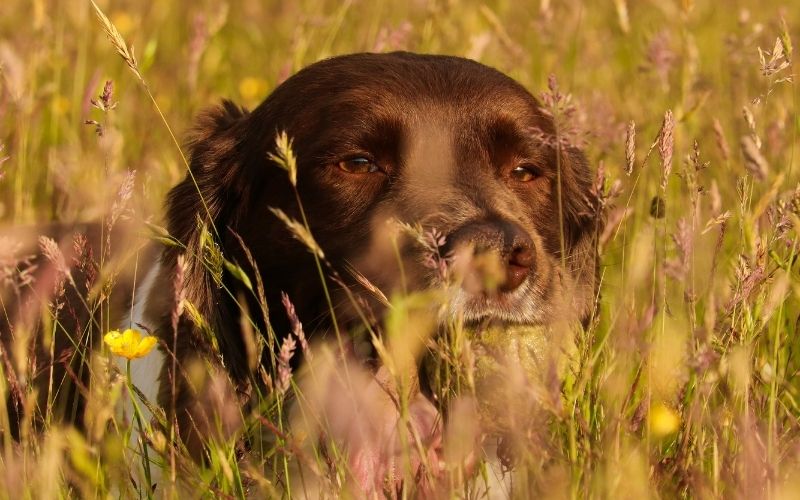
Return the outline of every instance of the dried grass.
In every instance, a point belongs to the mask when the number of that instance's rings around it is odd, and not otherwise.
[[[6,496],[151,496],[141,482],[145,443],[165,496],[262,497],[414,496],[478,498],[487,493],[502,496],[770,498],[794,494],[800,479],[797,336],[800,287],[797,280],[800,227],[796,69],[793,47],[800,20],[793,4],[779,0],[745,1],[734,7],[691,1],[635,6],[630,2],[545,1],[529,12],[512,3],[490,2],[474,12],[462,1],[388,9],[324,1],[313,14],[292,6],[255,3],[210,9],[193,4],[191,17],[178,3],[153,7],[68,0],[51,5],[12,0],[0,22],[8,36],[0,45],[0,213],[7,228],[0,237],[0,373],[0,396],[11,396],[12,404],[0,411],[0,490]],[[374,374],[342,354],[341,338],[320,344],[306,330],[287,295],[282,300],[292,329],[283,342],[241,320],[254,381],[249,394],[234,393],[226,377],[207,366],[171,366],[196,381],[217,414],[201,424],[235,430],[233,439],[212,442],[202,465],[168,432],[144,425],[140,443],[129,442],[135,420],[114,410],[121,399],[133,397],[163,421],[165,412],[133,390],[124,392],[124,378],[101,349],[88,358],[87,339],[110,328],[107,312],[136,250],[110,236],[130,219],[157,220],[163,195],[189,167],[170,126],[187,129],[190,116],[220,95],[232,96],[248,77],[267,89],[312,60],[334,53],[409,48],[425,52],[469,53],[521,80],[532,91],[547,86],[541,100],[558,125],[558,147],[584,146],[597,171],[590,198],[601,253],[599,307],[586,327],[552,334],[572,342],[562,346],[535,331],[498,331],[514,338],[514,357],[491,352],[495,345],[454,321],[436,337],[430,313],[447,293],[390,297],[359,273],[350,271],[363,290],[392,311],[383,324],[350,295],[365,320],[363,336],[378,351],[383,367]],[[233,273],[251,290],[267,318],[264,284],[248,251],[249,271],[229,262],[216,242],[220,228],[206,227],[200,248],[187,250],[187,258],[199,258],[215,277]],[[25,223],[97,218],[104,219],[103,248],[96,261],[84,236],[63,240],[25,230]],[[425,248],[444,285],[452,279],[451,255],[441,255],[444,235],[407,224],[400,228]],[[214,352],[214,329],[183,294],[183,258],[173,281],[173,330],[183,317],[199,325]],[[292,217],[276,209],[273,214],[317,257],[320,276],[333,273],[302,212]],[[79,410],[56,403],[71,383],[89,397],[83,435],[61,424],[56,416]],[[277,135],[278,153],[271,158],[297,186],[297,161],[286,133]],[[63,295],[75,292],[98,319],[67,330],[74,313]],[[436,382],[436,403],[416,396],[417,367]],[[275,367],[257,367],[263,336]],[[153,238],[170,246],[178,243],[152,223]],[[33,379],[44,373],[49,390],[39,393]],[[250,398],[240,415],[231,398]],[[538,359],[538,348],[559,345]],[[311,362],[292,368],[301,353]],[[70,361],[84,356],[82,372]],[[54,338],[69,347],[57,353]]]

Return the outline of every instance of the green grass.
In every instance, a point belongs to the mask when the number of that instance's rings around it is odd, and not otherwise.
[[[800,486],[799,284],[797,259],[800,222],[798,159],[800,89],[786,79],[798,72],[795,61],[771,75],[763,75],[758,49],[771,51],[780,37],[785,51],[799,39],[800,10],[790,1],[541,1],[339,2],[316,0],[195,5],[187,2],[102,2],[98,4],[135,52],[140,79],[116,53],[88,1],[9,0],[0,20],[0,216],[11,232],[31,223],[95,220],[109,215],[127,171],[137,170],[128,206],[136,219],[159,221],[164,194],[187,173],[177,142],[200,110],[226,96],[252,109],[285,77],[320,58],[349,52],[402,49],[469,56],[504,71],[539,95],[552,73],[577,106],[574,122],[586,132],[586,153],[594,167],[604,166],[606,189],[619,180],[618,196],[608,201],[609,228],[601,250],[601,296],[595,322],[576,335],[564,365],[538,385],[508,384],[529,411],[530,419],[515,427],[514,496],[595,497],[793,497]],[[90,432],[84,435],[49,420],[50,407],[29,408],[47,421],[44,432],[10,440],[6,415],[0,415],[0,495],[8,498],[149,496],[137,483],[143,463],[136,444],[126,445],[133,423],[113,418],[114,404],[129,395],[102,355],[92,367]],[[256,413],[244,415],[253,453],[242,461],[234,442],[214,445],[204,468],[157,430],[149,433],[164,486],[156,495],[203,494],[207,496],[295,495],[327,466],[323,486],[329,495],[347,494],[350,475],[343,450],[330,443],[326,455],[285,416],[283,395],[264,395]],[[436,346],[445,366],[441,397],[480,392],[481,376],[470,368],[471,347],[456,324]],[[462,455],[452,444],[442,496],[476,497],[488,469],[455,464]],[[667,110],[675,116],[672,170],[662,188],[662,153],[657,142]],[[395,328],[426,325],[416,297],[395,298]],[[468,424],[485,409],[458,403],[452,411],[453,443],[471,436]],[[403,349],[392,347],[390,328],[384,356],[402,387]],[[89,105],[112,79],[116,108],[103,112]],[[635,165],[626,175],[626,128],[635,121]],[[70,334],[47,322],[30,335]],[[401,471],[418,444],[404,441]],[[663,201],[663,218],[651,216],[654,197]],[[345,383],[358,388],[360,374],[355,366]],[[398,405],[405,419],[413,402],[401,397]],[[85,120],[95,120],[105,131],[100,138]],[[321,378],[327,355],[319,351],[317,371]],[[308,389],[309,412],[316,407]],[[23,387],[32,402],[34,387]]]

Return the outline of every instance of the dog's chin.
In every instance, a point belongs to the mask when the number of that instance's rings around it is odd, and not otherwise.
[[[533,326],[544,324],[550,315],[549,307],[533,282],[529,279],[513,291],[503,292],[498,290],[475,293],[468,291],[461,287],[453,287],[445,314],[451,319],[461,320],[468,327],[519,325]]]

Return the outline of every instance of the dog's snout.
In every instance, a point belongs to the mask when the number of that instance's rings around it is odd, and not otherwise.
[[[499,288],[503,291],[511,291],[519,287],[527,277],[534,263],[534,258],[533,245],[531,239],[526,234],[522,234],[515,242],[506,258],[506,276],[505,280]]]
[[[534,244],[529,234],[516,223],[495,219],[489,219],[466,224],[452,233],[448,239],[448,246],[462,262],[461,269],[464,276],[463,286],[471,292],[490,292],[494,291],[509,292],[518,288],[528,277],[535,264]]]

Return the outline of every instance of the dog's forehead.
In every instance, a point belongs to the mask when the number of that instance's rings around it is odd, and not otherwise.
[[[458,57],[410,54],[406,53],[356,54],[337,57],[316,63],[304,69],[282,84],[265,104],[289,122],[306,123],[323,118],[330,121],[351,120],[355,123],[385,119],[405,121],[409,124],[434,112],[447,116],[447,125],[455,126],[470,122],[490,121],[493,116],[513,114],[518,120],[535,120],[539,115],[537,102],[527,90],[514,80],[499,71],[479,63]]]
[[[404,155],[406,159],[403,175],[406,181],[425,188],[423,190],[434,196],[441,195],[448,189],[454,186],[453,178],[457,174],[454,160],[455,156],[454,151],[455,138],[453,129],[447,125],[447,116],[434,113],[422,120],[416,120],[411,127],[404,145],[405,147]]]
[[[383,76],[370,79],[358,79],[344,84],[339,98],[344,105],[352,104],[349,109],[359,115],[388,113],[392,115],[405,117],[409,125],[431,123],[434,116],[440,119],[440,123],[449,127],[464,126],[474,123],[493,123],[499,116],[522,121],[535,120],[539,115],[537,102],[527,91],[505,75],[496,75],[489,68],[477,66],[480,70],[473,73],[459,73],[442,68],[417,72],[409,72],[408,79]]]

